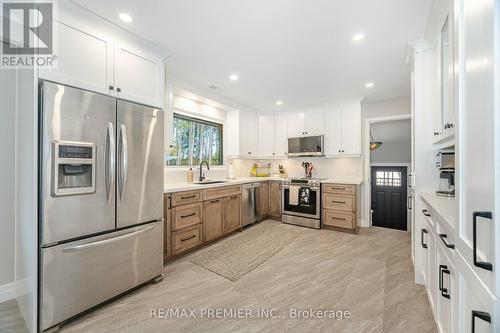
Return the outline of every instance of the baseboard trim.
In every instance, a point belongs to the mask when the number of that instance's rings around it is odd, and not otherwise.
[[[0,303],[7,301],[14,298],[15,297],[15,293],[14,282],[13,282],[2,285],[0,285]]]

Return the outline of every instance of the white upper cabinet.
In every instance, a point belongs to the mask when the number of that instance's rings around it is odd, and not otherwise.
[[[152,105],[160,105],[163,98],[162,90],[163,84],[163,67],[162,60],[153,56],[145,53],[140,50],[134,49],[126,45],[120,45],[116,44],[114,50],[114,87],[117,97]]]
[[[164,104],[164,68],[162,56],[153,54],[138,47],[118,42],[95,29],[91,24],[85,24],[81,22],[74,22],[66,16],[60,21],[54,21],[58,39],[56,51],[57,59],[57,67],[50,69],[43,69],[39,71],[40,78],[89,90],[140,103],[162,108]]]
[[[299,137],[306,136],[323,135],[325,134],[324,115],[324,111],[320,110],[314,110],[316,111],[311,111],[292,114],[288,115],[288,137]]]
[[[347,155],[361,155],[361,107],[359,104],[346,107],[342,108],[342,154]]]
[[[231,158],[256,158],[258,155],[258,132],[259,128],[258,123],[258,116],[254,113],[237,110],[227,112],[226,127],[227,125],[227,155]]]
[[[288,116],[288,137],[291,138],[296,137],[300,137],[305,135],[305,113],[303,112],[301,113],[297,113],[289,115]]]
[[[495,10],[490,1],[482,0],[464,0],[461,19],[463,22],[463,42],[461,46],[463,57],[460,61],[461,83],[463,87],[463,107],[459,113],[457,146],[459,150],[457,168],[458,186],[460,201],[458,250],[492,293],[498,297],[500,296],[500,250],[500,228],[498,210],[500,206],[500,184],[498,180],[500,167],[500,153],[498,142],[500,127],[500,119],[498,115],[498,107],[495,103],[499,80],[495,75],[498,70],[499,62],[492,59],[498,59],[499,55],[495,51]]]
[[[361,108],[360,104],[355,104],[334,108],[326,112],[325,121],[326,125],[325,144],[325,151],[327,156],[346,156],[344,155],[356,156],[361,155]]]
[[[286,157],[288,153],[288,115],[276,115],[275,118],[275,157]]]
[[[275,156],[275,116],[258,116],[258,134],[259,132],[258,141],[258,157],[271,157]]]
[[[325,120],[324,111],[320,110],[318,111],[311,111],[306,113],[305,116],[305,135],[309,136],[318,135],[324,135],[325,133]]]
[[[342,145],[342,108],[334,108],[326,112],[326,120],[325,151],[325,155],[330,156],[341,155]]]
[[[97,33],[86,32],[60,22],[54,21],[55,29],[58,33],[57,62],[57,67],[48,69],[41,69],[39,73],[40,77],[49,79],[58,82],[106,94],[109,92],[109,88],[113,83],[113,42],[104,36]]]

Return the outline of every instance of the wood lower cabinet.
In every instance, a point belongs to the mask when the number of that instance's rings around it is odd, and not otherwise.
[[[359,229],[357,225],[357,213],[358,193],[356,185],[330,184],[322,184],[322,216],[321,218],[322,226],[328,228],[338,228],[341,230],[355,232]]]
[[[172,232],[172,254],[175,255],[183,252],[197,246],[202,243],[202,232],[203,226],[200,224],[180,230]]]
[[[281,181],[271,181],[269,184],[269,215],[274,218],[277,219],[281,220],[282,210],[281,204],[282,198],[282,191],[281,187],[282,185]]]
[[[209,241],[216,238],[220,236],[224,233],[224,227],[223,223],[224,215],[224,201],[222,198],[204,202],[204,216],[203,220],[204,230],[204,241]]]
[[[224,233],[228,233],[236,230],[241,228],[241,195],[237,195],[233,196],[224,198]]]
[[[165,262],[174,257],[183,254],[187,251],[198,247],[241,228],[241,186],[230,185],[202,190],[187,191],[172,193],[168,193],[164,195],[165,233]]]
[[[264,218],[268,216],[270,212],[270,195],[269,182],[261,182],[260,185],[260,207],[261,217]]]

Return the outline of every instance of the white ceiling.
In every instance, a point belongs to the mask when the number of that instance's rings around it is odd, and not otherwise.
[[[375,141],[380,141],[384,143],[392,142],[396,142],[409,143],[411,140],[411,122],[408,118],[408,120],[401,120],[378,123],[371,124],[371,132]]]
[[[221,95],[258,110],[293,109],[320,105],[340,100],[366,96],[368,100],[373,100],[410,95],[409,69],[404,60],[407,43],[423,36],[432,0],[225,0],[208,1],[200,0],[73,0],[78,4],[115,23],[155,43],[172,52],[172,57],[168,62],[168,69],[184,80],[201,87],[217,86]],[[134,19],[130,25],[120,21],[117,15],[121,12],[128,12]],[[366,36],[363,41],[356,43],[352,42],[352,35],[362,31]],[[230,83],[229,76],[232,72],[239,74],[239,81]],[[369,81],[375,82],[375,87],[368,89],[363,86]],[[281,107],[274,105],[277,99],[285,101]]]

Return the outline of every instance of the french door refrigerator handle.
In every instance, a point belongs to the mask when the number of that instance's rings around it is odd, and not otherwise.
[[[491,315],[487,312],[472,310],[471,328],[471,332],[474,333],[475,333],[475,318],[481,319],[482,320],[491,324]]]
[[[120,167],[120,198],[123,202],[126,187],[127,183],[128,173],[128,147],[126,130],[126,126],[123,124],[121,124],[120,129],[120,136],[121,140],[120,151],[120,156],[121,160]]]
[[[104,245],[117,241],[122,240],[133,237],[151,230],[156,226],[149,226],[144,228],[122,235],[115,237],[102,240],[73,246],[63,248],[62,252],[74,252],[81,251],[86,249]]]
[[[106,184],[106,191],[108,203],[111,197],[111,191],[114,187],[115,175],[115,165],[116,161],[115,152],[115,144],[114,129],[113,124],[109,121],[107,128],[107,136],[105,144],[105,152],[107,161],[105,163],[106,172],[105,170]]]
[[[486,270],[492,271],[493,267],[492,263],[488,262],[482,262],[477,260],[477,218],[480,217],[492,220],[492,212],[482,211],[478,211],[480,212],[473,212],[473,262],[475,266]]]

